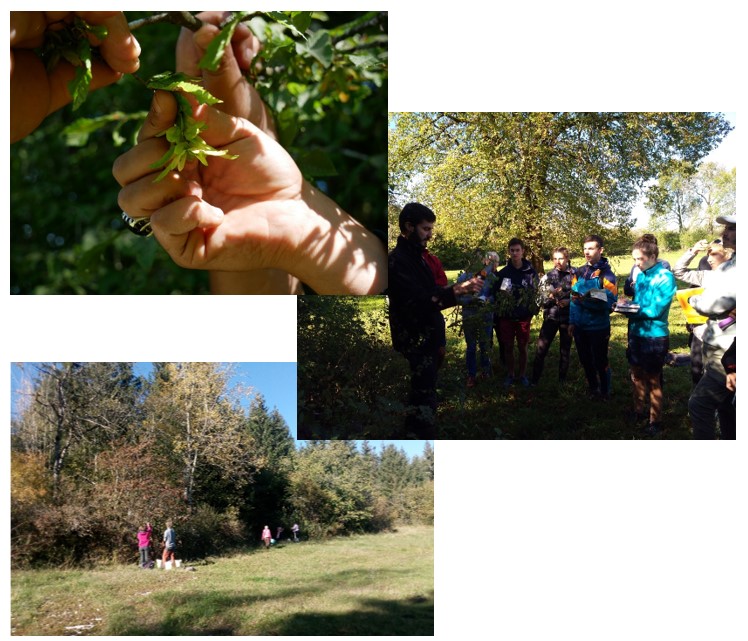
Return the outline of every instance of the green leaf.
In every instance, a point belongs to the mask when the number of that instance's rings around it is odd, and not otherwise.
[[[357,67],[363,69],[369,69],[381,67],[384,63],[375,54],[369,53],[358,55],[352,54],[347,58]]]
[[[61,135],[66,136],[66,144],[69,146],[78,147],[86,145],[90,135],[100,129],[112,123],[116,123],[115,133],[119,131],[124,124],[131,121],[137,121],[142,120],[147,116],[147,112],[144,111],[132,113],[126,113],[119,111],[94,118],[79,118],[69,124],[61,131]],[[115,141],[122,137],[117,134]]]
[[[152,89],[170,91],[174,92],[181,91],[193,95],[200,103],[211,105],[223,102],[216,98],[200,85],[201,79],[189,76],[180,72],[164,72],[151,77],[147,83],[147,86]]]
[[[329,68],[332,62],[333,52],[332,42],[328,31],[324,30],[319,30],[310,37],[307,42],[300,42],[296,44],[297,52],[301,54],[307,53],[320,62],[325,68]]]
[[[86,145],[90,134],[102,128],[108,124],[110,120],[103,118],[96,119],[84,118],[80,118],[71,123],[62,130],[61,134],[66,137],[66,145],[74,147],[81,147]]]
[[[150,168],[155,169],[159,168],[163,166],[170,161],[175,152],[176,147],[173,144],[162,157],[157,161],[148,166]]]
[[[301,153],[297,159],[300,170],[306,175],[312,177],[334,176],[339,175],[333,164],[328,154],[321,150],[317,149]]]
[[[292,15],[288,15],[298,12],[292,12],[270,11],[272,12],[264,12],[271,20],[286,27],[294,33],[304,38],[307,37],[303,34],[305,30],[300,30],[296,23],[304,24],[305,20],[306,19],[300,18],[297,22]],[[308,21],[311,22],[311,13]]]
[[[217,70],[226,47],[230,45],[230,42],[237,25],[247,16],[249,12],[236,12],[230,22],[225,25],[216,37],[212,40],[203,56],[199,62],[199,68],[213,71]]]
[[[372,12],[368,12],[360,16],[352,21],[330,29],[330,33],[333,38],[338,38],[347,32],[355,29],[376,17],[379,12],[374,11]]]
[[[291,21],[295,28],[301,33],[305,33],[309,28],[311,24],[312,16],[312,12],[306,12],[300,11],[298,12],[291,12]]]
[[[299,131],[298,114],[292,109],[284,109],[277,117],[277,121],[279,132],[279,143],[285,148],[290,147]]]
[[[76,67],[74,78],[68,84],[68,89],[72,98],[72,109],[77,110],[87,98],[92,77],[91,49],[87,40],[81,40],[78,45],[78,49],[77,53],[80,61],[81,66]]]

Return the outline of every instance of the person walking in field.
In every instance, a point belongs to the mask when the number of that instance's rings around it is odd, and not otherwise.
[[[272,537],[270,529],[266,524],[262,532],[261,539],[266,549],[269,549],[272,541]]]
[[[299,525],[295,522],[292,527],[293,538],[294,542],[298,542],[300,540],[298,539]]]
[[[152,527],[149,522],[144,526],[140,525],[137,535],[140,560],[140,568],[146,568],[150,562],[149,551],[151,544]]]
[[[167,560],[174,561],[175,557],[176,539],[172,521],[168,520],[166,524],[167,527],[163,535],[163,543],[164,547],[163,551],[162,560],[165,566]]]

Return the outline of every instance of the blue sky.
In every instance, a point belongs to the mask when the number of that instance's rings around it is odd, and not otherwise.
[[[296,388],[297,372],[296,363],[280,363],[266,362],[246,363],[233,363],[234,375],[230,382],[231,386],[239,384],[263,395],[269,409],[277,408],[288,424],[292,435],[296,438],[297,426],[297,401]],[[378,450],[388,444],[393,444],[404,451],[410,458],[422,454],[425,441],[400,440],[382,441],[369,441],[373,447]],[[22,381],[23,372],[14,362],[11,373],[12,406],[15,410],[17,392]],[[135,363],[136,374],[146,376],[150,374],[152,367],[151,362]],[[27,375],[34,374],[32,368],[27,368]],[[249,402],[250,396],[245,401]]]

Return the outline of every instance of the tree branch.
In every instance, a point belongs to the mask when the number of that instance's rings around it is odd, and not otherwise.
[[[145,25],[167,22],[175,24],[189,29],[192,31],[196,31],[204,24],[197,18],[189,12],[185,11],[174,11],[155,14],[143,19],[133,21],[128,24],[131,32]]]
[[[334,45],[341,41],[364,32],[370,27],[379,25],[384,22],[387,16],[387,12],[380,12],[367,21],[352,27],[339,36],[332,40]]]

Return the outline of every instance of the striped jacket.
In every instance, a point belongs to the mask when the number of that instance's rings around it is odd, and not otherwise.
[[[595,265],[586,264],[578,268],[572,279],[572,301],[570,307],[569,324],[576,326],[583,330],[598,330],[610,328],[610,314],[617,300],[617,292],[616,277],[609,265],[607,258],[602,257]],[[607,297],[607,301],[591,298],[589,294],[591,289],[601,289],[605,291]],[[575,297],[574,293],[580,295]]]

